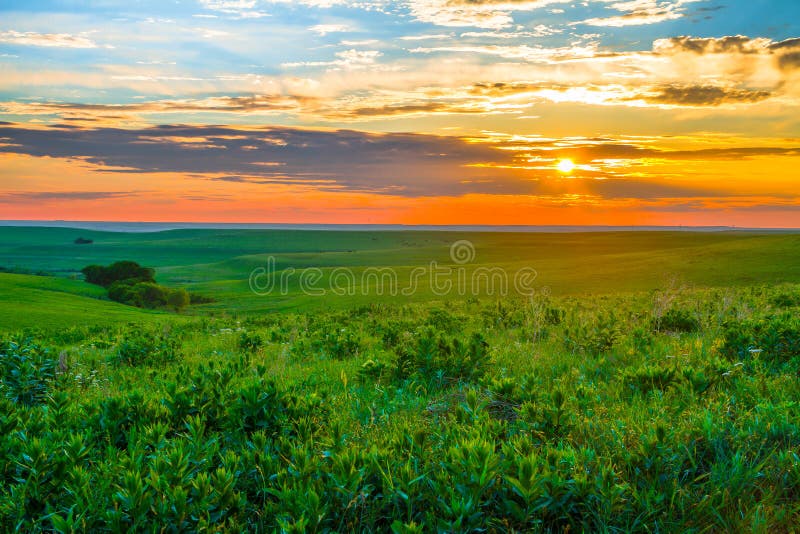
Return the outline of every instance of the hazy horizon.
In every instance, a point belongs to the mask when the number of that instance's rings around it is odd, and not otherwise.
[[[387,224],[287,223],[274,222],[250,223],[232,223],[208,221],[88,221],[66,220],[0,220],[0,227],[30,227],[83,229],[91,231],[126,232],[141,232],[189,229],[229,229],[278,230],[283,229],[318,230],[371,231],[448,231],[562,233],[579,232],[660,231],[713,232],[740,231],[789,232],[800,231],[800,228],[782,227],[695,226],[618,225],[483,225],[479,224],[465,225]]]

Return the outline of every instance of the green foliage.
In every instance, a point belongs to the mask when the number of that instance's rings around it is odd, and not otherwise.
[[[7,399],[29,406],[39,405],[46,401],[48,395],[56,379],[57,362],[48,356],[48,352],[37,345],[28,338],[21,342],[7,341],[0,343],[0,393]]]
[[[769,299],[771,305],[781,308],[791,308],[800,306],[800,292],[783,291],[776,294]]]
[[[261,349],[264,345],[264,340],[258,333],[250,333],[245,331],[240,334],[238,341],[238,346],[241,351],[248,352],[255,352]]]
[[[800,368],[800,318],[793,315],[784,314],[777,316],[772,316],[755,320],[735,321],[726,324],[723,334],[723,344],[721,348],[722,353],[732,359],[748,360],[759,358],[775,365],[790,363],[795,369]]]
[[[482,333],[474,332],[465,343],[460,337],[452,337],[432,329],[428,328],[414,339],[415,343],[400,349],[395,364],[395,372],[397,377],[402,379],[418,377],[427,382],[441,385],[450,381],[475,379],[483,375],[491,361],[487,343]]]
[[[177,312],[183,311],[191,302],[190,294],[183,288],[178,288],[180,289],[173,290],[168,293],[166,300],[166,304]]]
[[[440,306],[366,307],[345,311],[192,319],[173,315],[171,328],[131,325],[28,331],[34,340],[3,344],[0,356],[0,531],[151,532],[580,532],[793,531],[800,520],[800,424],[800,395],[793,341],[798,322],[790,315],[772,315],[771,291],[734,292],[730,307],[719,311],[716,293],[699,291],[684,295],[701,314],[728,322],[721,329],[702,326],[690,336],[654,330],[647,296],[521,301],[450,303],[445,312]],[[49,356],[64,349],[69,355],[68,366]],[[551,335],[530,337],[545,325]],[[563,310],[550,319],[547,309]]]
[[[620,338],[620,326],[614,311],[604,311],[596,314],[588,314],[573,316],[565,329],[565,343],[568,349],[592,356],[601,355],[611,350]]]
[[[659,317],[653,320],[653,328],[657,331],[682,332],[694,332],[700,329],[700,323],[695,314],[685,308],[671,307]]]
[[[85,267],[81,270],[87,282],[93,284],[108,288],[114,283],[124,281],[129,285],[133,285],[137,282],[154,282],[155,269],[143,267],[137,263],[132,261],[118,261],[108,266],[94,265],[90,265]]]
[[[155,331],[147,329],[128,331],[118,342],[114,356],[114,361],[128,366],[153,365],[163,365],[177,361],[180,357],[180,346],[178,339],[167,331]]]

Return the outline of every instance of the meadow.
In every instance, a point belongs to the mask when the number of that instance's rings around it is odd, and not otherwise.
[[[137,234],[18,228],[0,230],[0,265],[10,270],[47,271],[55,276],[0,273],[0,530],[35,532],[242,532],[568,532],[792,532],[800,521],[800,238],[797,234],[653,232],[585,234],[485,234],[430,232],[375,233],[190,230]],[[248,274],[274,256],[278,269],[319,267],[326,278],[336,268],[392,267],[404,274],[433,260],[451,265],[450,244],[469,239],[476,253],[470,267],[536,268],[536,291],[530,295],[438,295],[424,283],[414,295],[310,296],[292,285],[286,295],[260,296],[249,291]],[[190,307],[184,314],[134,308],[107,301],[102,290],[75,276],[84,265],[123,259],[155,267],[158,283],[210,295],[216,302]],[[78,236],[94,243],[74,245]]]

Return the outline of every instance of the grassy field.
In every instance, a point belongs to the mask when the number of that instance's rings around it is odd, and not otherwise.
[[[168,318],[166,314],[155,311],[143,310],[108,301],[102,288],[87,284],[81,281],[51,277],[0,273],[0,330],[14,331],[27,327],[34,327],[42,329],[55,329],[78,325],[105,325],[128,322],[146,322]]]
[[[375,287],[361,284],[365,268],[392,268],[397,275],[398,293],[410,284],[414,268],[428,268],[433,260],[441,267],[461,268],[450,257],[450,245],[464,239],[474,246],[474,260],[463,265],[469,278],[476,268],[502,268],[510,278],[523,267],[536,270],[536,290],[547,289],[555,295],[608,294],[654,290],[672,283],[701,287],[728,287],[800,281],[800,234],[656,232],[559,233],[364,232],[265,230],[181,230],[150,233],[114,233],[58,228],[0,228],[0,266],[50,272],[60,277],[75,276],[83,266],[93,263],[107,264],[124,258],[157,268],[157,281],[172,287],[181,287],[214,297],[216,302],[192,309],[192,313],[228,313],[343,308],[374,302],[422,302],[461,299],[466,295],[433,293],[428,276],[420,278],[412,295],[379,295]],[[276,278],[291,268],[298,270],[289,280],[287,294],[254,295],[247,282],[253,270],[267,265],[268,257],[275,258]],[[299,271],[310,268],[320,268],[322,278],[316,285],[327,290],[326,299],[304,294],[299,287]],[[356,280],[353,295],[332,295],[330,274],[343,267],[352,271]],[[94,240],[89,246],[73,244],[78,236]],[[475,295],[486,295],[487,287],[482,285]]]
[[[469,234],[434,232],[369,233],[201,230],[130,234],[54,229],[0,229],[0,267],[51,272],[52,276],[0,273],[0,532],[578,532],[795,532],[800,520],[800,238],[794,234],[716,233]],[[459,270],[449,247],[467,239],[476,257],[462,266],[467,274],[486,266],[512,273],[529,266],[537,271],[532,295],[436,293],[426,281],[410,296],[377,295],[373,286],[350,295],[309,296],[293,280],[286,295],[257,296],[248,287],[249,274],[273,256],[279,273],[319,267],[322,287],[343,267],[358,275],[371,267],[392,267],[401,280],[432,261]],[[217,299],[180,314],[127,307],[107,300],[104,289],[75,278],[81,266],[127,259],[155,267],[159,283],[185,287]],[[77,236],[95,240],[91,245],[73,245]]]
[[[448,304],[373,305],[347,311],[250,315],[246,318],[196,318],[158,325],[84,325],[5,336],[0,348],[0,531],[38,532],[208,531],[213,532],[792,532],[800,520],[800,284],[771,287],[699,290],[679,289],[623,296],[474,299]]]

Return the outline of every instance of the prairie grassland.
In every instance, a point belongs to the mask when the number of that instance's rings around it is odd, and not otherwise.
[[[0,531],[117,532],[145,531],[274,532],[565,532],[793,531],[800,522],[800,270],[798,236],[741,234],[461,235],[434,233],[337,234],[193,231],[138,235],[26,230],[5,231],[0,242],[5,267],[56,272],[60,276],[0,275]],[[469,239],[476,249],[474,266],[535,267],[540,285],[532,296],[436,295],[423,285],[413,298],[368,295],[311,297],[295,286],[284,296],[256,296],[247,287],[247,275],[271,254],[283,268],[320,267],[326,277],[337,267],[390,266],[404,273],[433,259],[447,265],[454,237]],[[70,278],[82,265],[130,259],[156,267],[159,283],[188,286],[217,300],[181,314],[131,308],[106,300],[102,289]],[[74,251],[79,234],[95,241]]]

